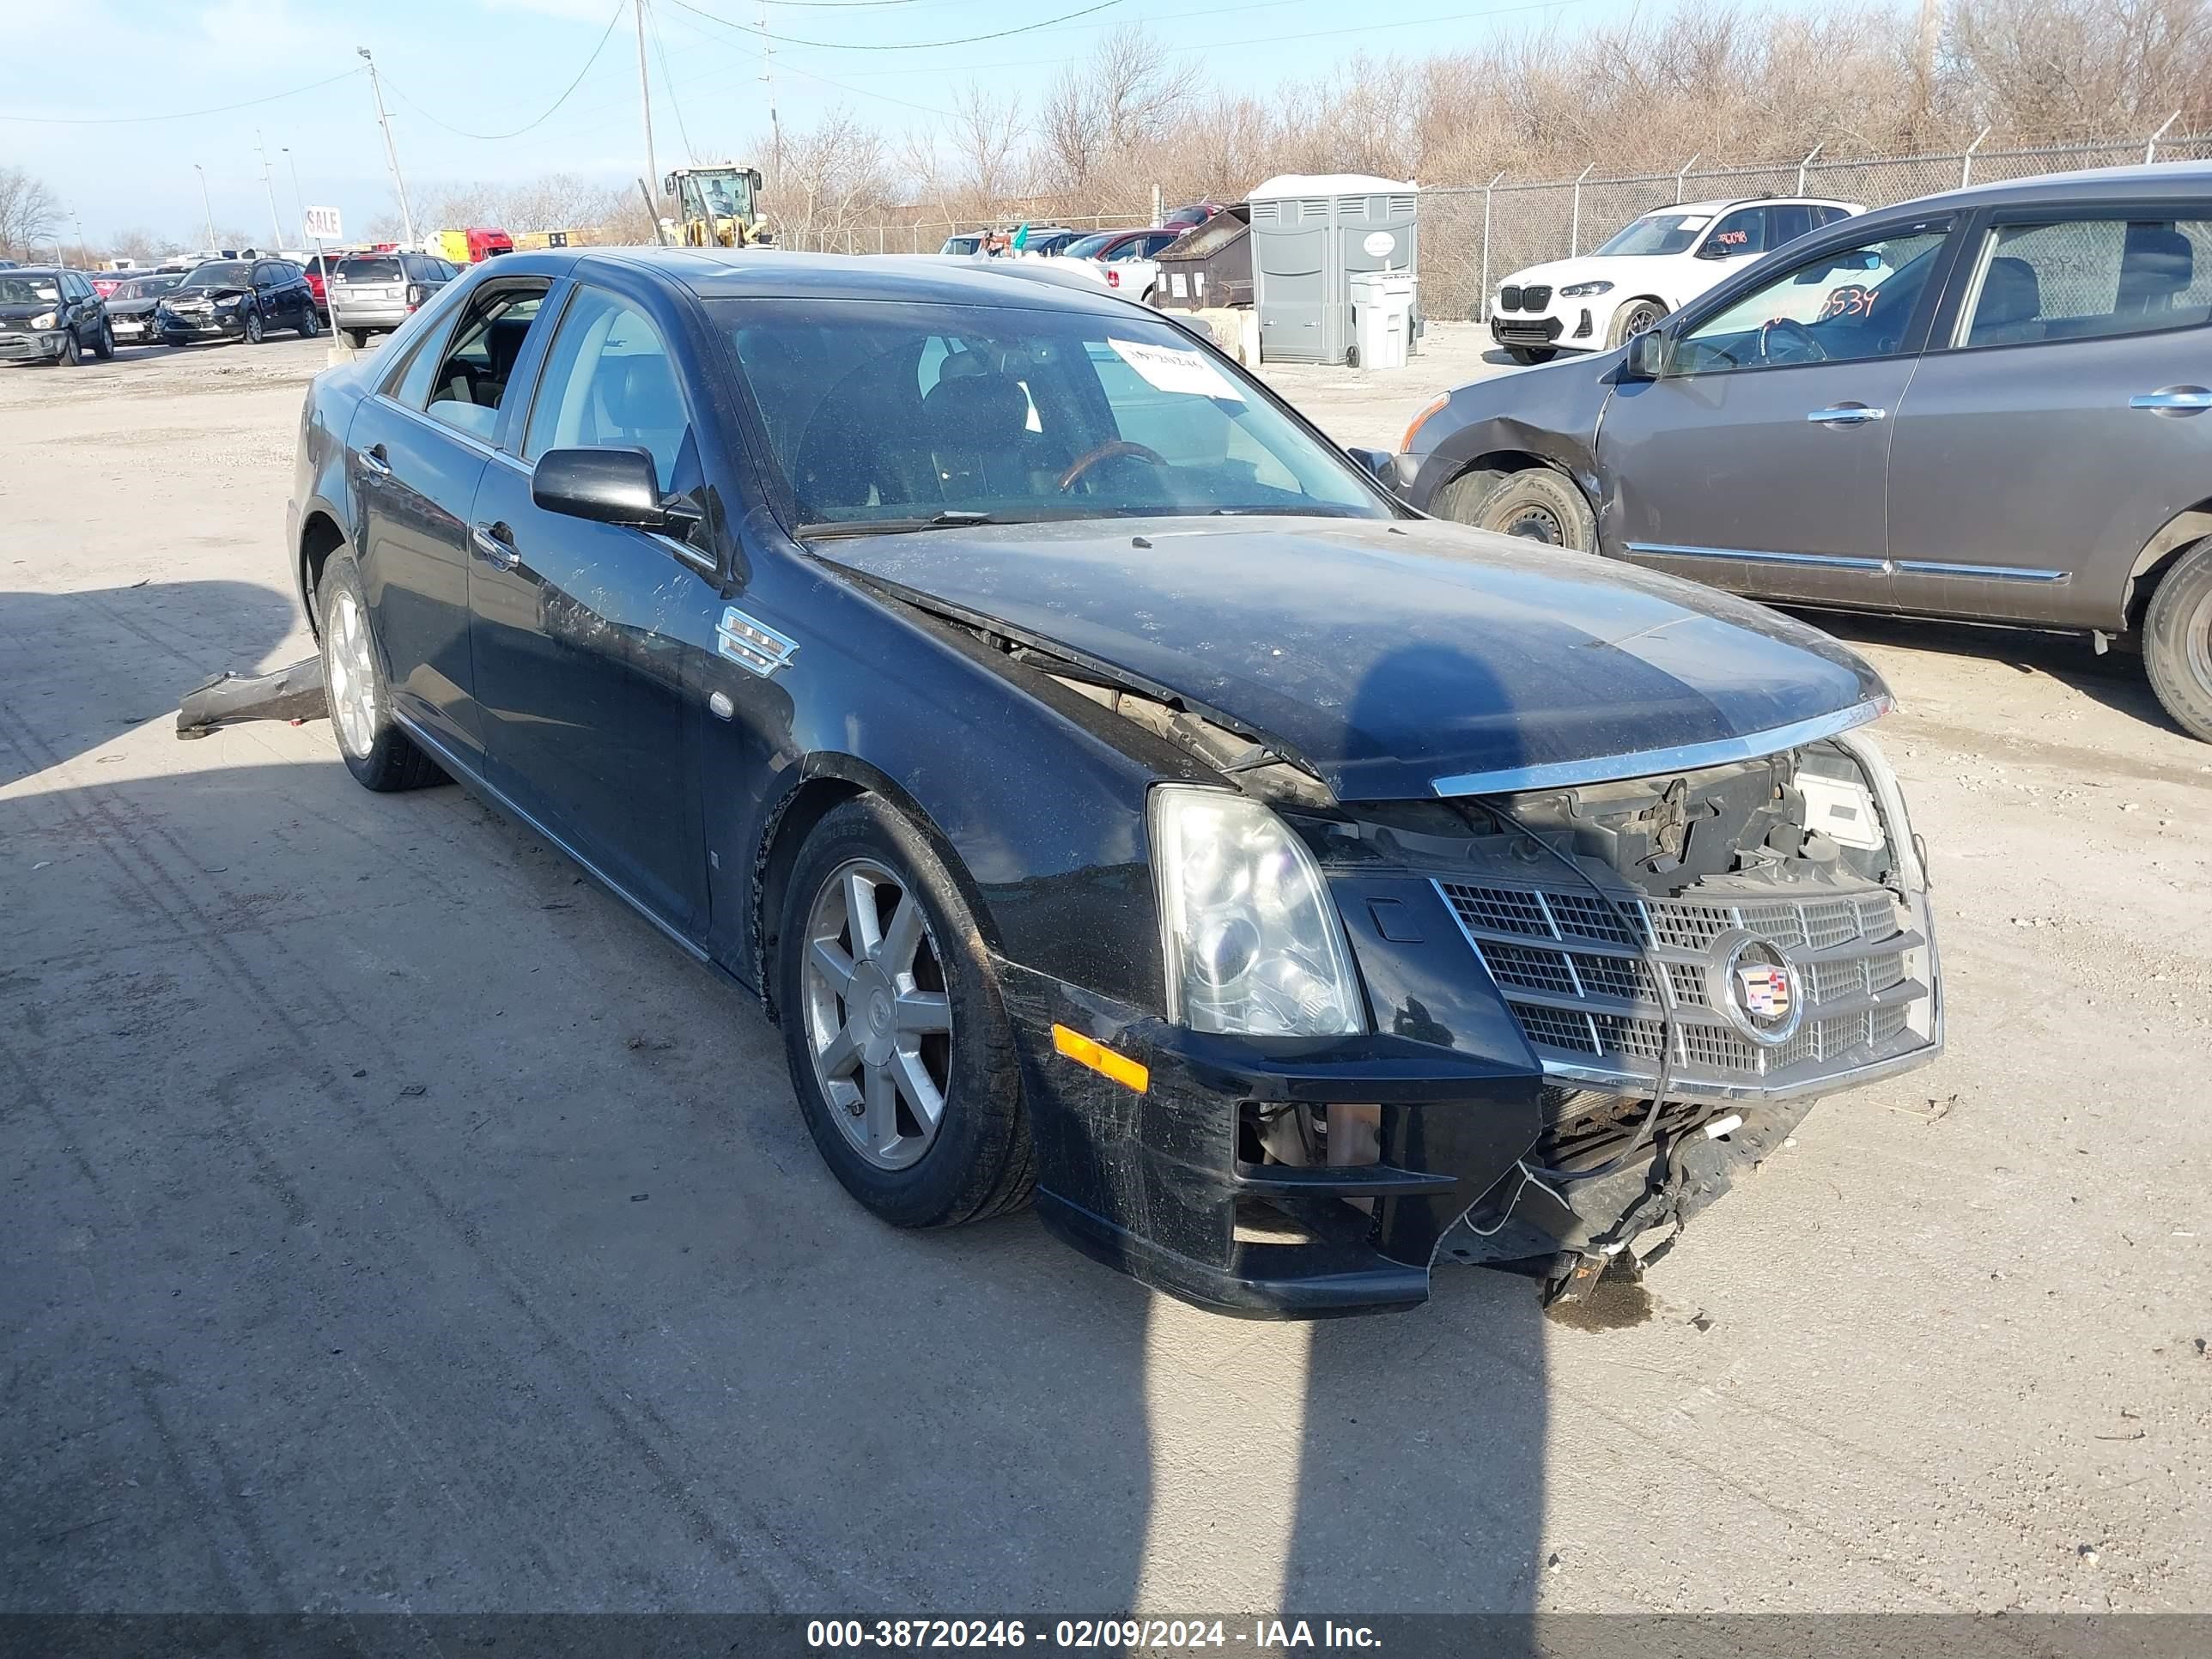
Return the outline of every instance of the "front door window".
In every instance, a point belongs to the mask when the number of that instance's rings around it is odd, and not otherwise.
[[[1779,365],[1863,360],[1900,354],[1945,238],[1941,229],[1914,229],[1814,256],[1754,288],[1717,314],[1685,331],[1675,342],[1673,368],[1677,374],[1705,374]]]

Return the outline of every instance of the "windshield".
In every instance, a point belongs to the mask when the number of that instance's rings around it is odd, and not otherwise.
[[[399,259],[392,255],[346,258],[337,264],[334,275],[337,280],[350,283],[397,282],[401,279],[402,270]]]
[[[1224,513],[1388,518],[1391,511],[1345,458],[1310,435],[1239,374],[1167,323],[1070,311],[852,301],[718,302],[767,434],[774,468],[800,524],[817,528],[932,521],[1009,521]]]
[[[194,270],[181,283],[182,288],[188,289],[243,288],[250,285],[251,265],[243,262],[227,262],[204,264]]]
[[[58,301],[60,296],[57,278],[49,276],[27,276],[0,275],[0,304],[27,304]]]
[[[1635,221],[1592,252],[1595,256],[1641,256],[1676,254],[1686,251],[1711,221],[1711,216],[1671,210],[1651,214]]]
[[[175,289],[183,280],[181,273],[144,276],[122,283],[112,297],[127,300],[137,300],[154,297]]]
[[[1064,251],[1065,256],[1073,258],[1091,258],[1124,232],[1112,231],[1087,235],[1070,244]]]

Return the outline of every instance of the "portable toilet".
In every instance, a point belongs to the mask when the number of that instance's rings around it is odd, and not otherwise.
[[[1384,270],[1413,273],[1418,266],[1417,186],[1412,183],[1356,174],[1279,175],[1249,192],[1254,291],[1262,361],[1344,363],[1354,342],[1351,275]]]

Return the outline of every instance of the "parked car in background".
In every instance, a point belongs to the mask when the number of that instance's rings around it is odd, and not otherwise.
[[[1521,363],[1546,362],[1562,350],[1610,350],[1718,283],[1748,261],[1863,210],[1858,204],[1821,198],[1708,200],[1666,208],[1639,217],[1587,255],[1532,266],[1507,276],[1491,300],[1491,329],[1493,339]]]
[[[1048,1226],[1109,1264],[1206,1307],[1307,1317],[1419,1304],[1439,1254],[1515,1267],[1571,1293],[1645,1228],[1680,1220],[1778,1148],[1814,1097],[1932,1060],[1943,1038],[1925,874],[1893,773],[1861,729],[1888,704],[1873,670],[1814,629],[1698,585],[1554,555],[1413,514],[1265,386],[1165,319],[1109,295],[985,264],[629,250],[504,256],[437,295],[380,353],[319,374],[308,390],[288,521],[289,562],[321,647],[338,753],[371,790],[460,778],[568,851],[690,954],[770,1001],[808,1132],[852,1198],[894,1226],[957,1225],[1036,1201]]]
[[[395,330],[455,276],[458,270],[448,262],[421,252],[393,252],[348,255],[337,259],[326,285],[331,325],[356,349],[364,346],[371,335]]]
[[[105,306],[87,274],[61,266],[16,265],[0,273],[0,362],[39,362],[74,366],[88,351],[104,360],[113,356],[114,343],[107,324]]]
[[[1109,289],[1133,299],[1149,302],[1159,276],[1154,256],[1184,234],[1182,228],[1151,227],[1097,233],[1071,243],[1059,258],[1068,267],[1082,270]]]
[[[187,272],[150,272],[131,276],[106,296],[106,309],[112,337],[118,343],[133,344],[153,343],[158,339],[153,315],[161,300],[181,284]]]
[[[1397,468],[1408,501],[1439,515],[1644,564],[1766,599],[2076,631],[2139,642],[2153,689],[2182,728],[2212,742],[2212,166],[2185,163],[2046,177],[1935,196],[1840,223],[1735,276],[1617,352],[1462,387],[1435,401],[1407,432]]]
[[[165,344],[179,345],[212,341],[238,341],[258,344],[271,330],[290,330],[309,338],[321,332],[321,317],[301,266],[276,258],[212,261],[194,268],[176,288],[159,300],[153,313],[153,328]]]
[[[329,275],[342,255],[319,252],[307,256],[301,263],[302,273],[326,323],[330,316],[327,288]]]
[[[1179,229],[1189,229],[1206,222],[1224,210],[1223,204],[1206,200],[1170,210],[1161,217],[1161,227]]]
[[[992,251],[994,243],[1000,234],[986,229],[966,233],[957,233],[948,237],[940,248],[939,254],[946,256],[971,256],[987,253]]]

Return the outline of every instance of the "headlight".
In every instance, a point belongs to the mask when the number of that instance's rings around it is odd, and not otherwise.
[[[52,311],[40,314],[31,319],[30,327],[34,331],[52,329],[58,325],[58,313]]]
[[[1342,928],[1317,866],[1299,838],[1265,805],[1224,789],[1167,784],[1153,789],[1150,803],[1153,869],[1159,901],[1170,1014],[1194,1030],[1260,1036],[1327,1036],[1362,1033],[1367,1025]]]
[[[215,309],[234,309],[240,302],[241,296],[228,296],[215,300],[213,303]]]
[[[1603,295],[1611,291],[1615,284],[1607,280],[1594,280],[1563,287],[1559,291],[1563,296],[1578,298]]]

